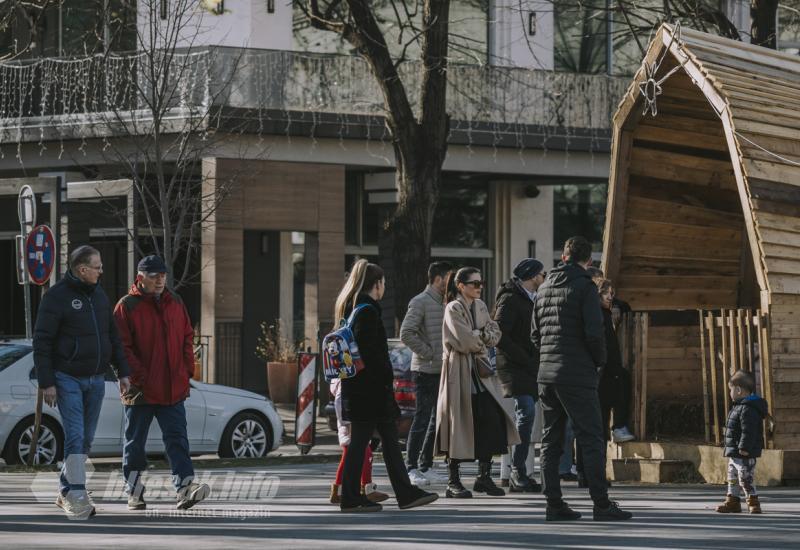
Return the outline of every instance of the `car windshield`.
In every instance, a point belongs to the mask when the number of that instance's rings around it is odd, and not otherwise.
[[[2,371],[32,351],[32,347],[30,345],[16,344],[0,344],[0,371]]]

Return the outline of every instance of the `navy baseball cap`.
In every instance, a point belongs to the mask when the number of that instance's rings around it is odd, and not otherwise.
[[[137,267],[137,271],[148,273],[166,273],[168,270],[162,258],[156,255],[150,255],[141,259]]]

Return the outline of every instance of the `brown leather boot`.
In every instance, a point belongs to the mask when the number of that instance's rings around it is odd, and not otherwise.
[[[373,483],[361,486],[361,494],[367,498],[370,502],[374,503],[378,503],[387,500],[389,497],[389,495],[385,493],[376,490],[377,486]]]
[[[742,511],[741,506],[741,501],[740,497],[733,496],[728,494],[724,503],[720,505],[716,509],[718,513],[739,513]]]
[[[758,495],[751,495],[747,497],[746,501],[750,514],[761,514],[762,512],[760,504]]]
[[[331,484],[330,503],[333,504],[340,504],[341,500],[339,493],[339,485],[335,484]]]

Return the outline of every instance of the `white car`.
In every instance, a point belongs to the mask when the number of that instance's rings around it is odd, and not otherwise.
[[[191,380],[190,396],[185,402],[189,442],[192,454],[215,453],[224,458],[263,457],[280,446],[284,432],[283,423],[272,402],[259,394],[227,386],[203,383]],[[8,464],[27,462],[34,425],[37,385],[30,340],[0,341],[0,451]],[[109,373],[106,378],[105,396],[90,456],[122,456],[125,418],[117,384],[113,374]],[[63,457],[63,430],[58,409],[44,404],[41,429],[35,461],[41,464],[55,463]],[[147,454],[160,454],[164,452],[161,430],[155,420],[150,427],[146,448]]]

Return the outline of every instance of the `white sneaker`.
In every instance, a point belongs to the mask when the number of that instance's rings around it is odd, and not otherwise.
[[[179,491],[177,495],[178,502],[177,505],[177,509],[184,510],[188,509],[205,499],[210,495],[210,487],[206,484],[191,483]]]
[[[441,474],[434,468],[429,468],[429,469],[420,473],[428,480],[429,484],[443,484],[448,482],[448,477]]]
[[[635,436],[629,431],[627,427],[621,427],[623,428],[614,429],[612,432],[612,440],[617,443],[625,442],[630,441],[635,439]]]
[[[426,486],[430,485],[430,481],[426,477],[426,476],[416,469],[411,469],[408,473],[409,478],[412,485],[419,487]]]
[[[95,508],[85,491],[75,490],[71,490],[64,496],[59,495],[56,501],[56,505],[63,509],[69,519],[74,519],[85,520],[95,513]]]

